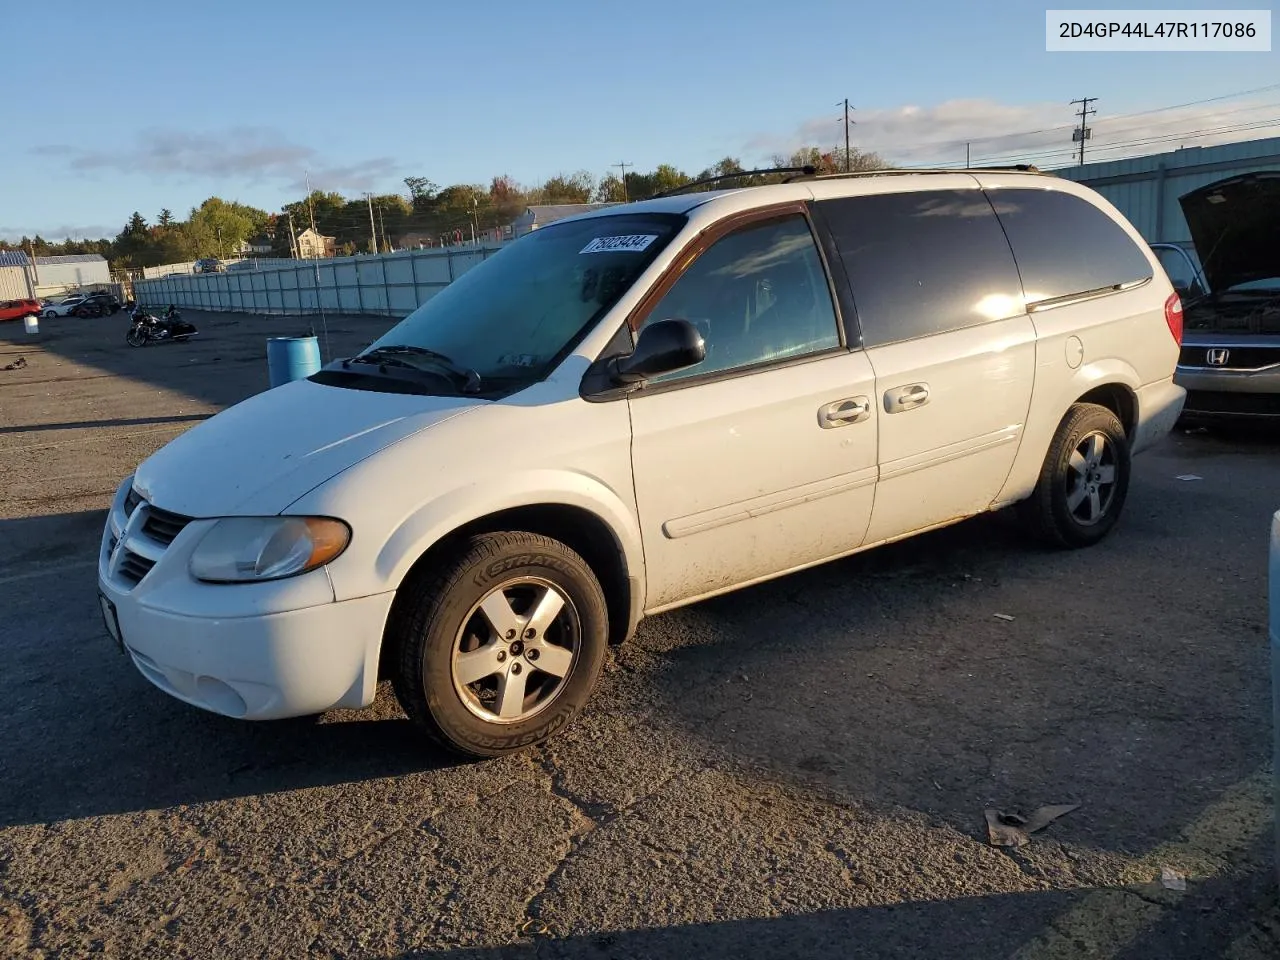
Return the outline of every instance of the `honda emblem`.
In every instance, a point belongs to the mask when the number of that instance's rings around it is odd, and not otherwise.
[[[1208,365],[1217,366],[1223,366],[1227,364],[1229,356],[1229,350],[1225,348],[1212,348],[1206,351],[1206,360]]]

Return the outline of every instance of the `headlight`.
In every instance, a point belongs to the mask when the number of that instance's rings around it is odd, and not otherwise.
[[[218,520],[198,543],[190,560],[190,571],[195,578],[204,581],[228,583],[273,580],[309,571],[330,562],[341,554],[350,542],[351,532],[345,523],[330,518],[285,516],[268,518],[230,518]]]

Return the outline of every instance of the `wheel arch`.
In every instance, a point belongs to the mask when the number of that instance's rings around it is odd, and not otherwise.
[[[1111,358],[1084,364],[1061,382],[1061,387],[1036,384],[1032,410],[1012,469],[993,506],[1005,506],[1030,496],[1035,486],[1043,463],[1057,430],[1073,405],[1079,403],[1096,403],[1116,413],[1131,443],[1139,427],[1141,414],[1137,394],[1141,381],[1135,368],[1123,359]],[[1040,397],[1042,389],[1047,396]]]
[[[407,519],[382,547],[376,559],[378,578],[392,585],[397,592],[426,568],[444,558],[469,537],[489,532],[516,531],[540,534],[562,542],[583,557],[599,579],[608,604],[610,645],[622,643],[633,634],[644,606],[644,567],[638,523],[624,502],[589,479],[574,474],[578,483],[565,484],[563,476],[556,494],[533,479],[519,487],[525,494],[492,495],[483,508],[475,509],[475,488],[463,489],[448,497],[432,501]],[[457,509],[464,501],[474,508],[466,512]],[[385,657],[387,646],[385,634],[381,657]],[[394,616],[388,618],[388,626],[395,622]]]

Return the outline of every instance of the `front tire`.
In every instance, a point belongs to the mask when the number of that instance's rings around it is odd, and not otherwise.
[[[405,712],[438,743],[456,753],[479,758],[502,756],[545,740],[566,727],[588,700],[601,670],[607,645],[608,614],[603,589],[584,559],[564,544],[547,537],[523,532],[501,532],[470,537],[445,561],[413,575],[400,589],[386,639],[392,646],[392,686]]]
[[[126,335],[127,343],[132,347],[141,347],[146,345],[147,341],[147,337],[145,333],[135,328],[131,328]]]
[[[1123,426],[1111,410],[1096,404],[1076,403],[1069,409],[1053,438],[1034,492],[1019,506],[1023,519],[1037,537],[1053,546],[1071,548],[1090,546],[1103,539],[1119,519],[1127,496],[1131,467],[1130,447]]]

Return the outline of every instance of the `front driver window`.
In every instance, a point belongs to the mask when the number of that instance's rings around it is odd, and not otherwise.
[[[707,358],[695,366],[653,379],[658,383],[826,351],[840,346],[836,318],[821,261],[806,220],[798,214],[737,230],[714,243],[686,271],[646,317],[645,324],[667,319],[685,319],[698,326],[706,342]]]

